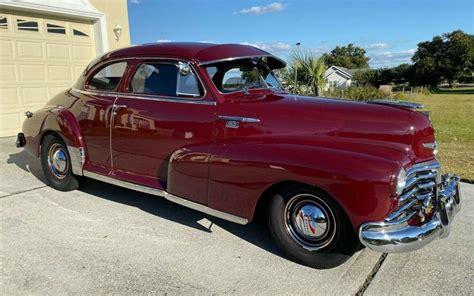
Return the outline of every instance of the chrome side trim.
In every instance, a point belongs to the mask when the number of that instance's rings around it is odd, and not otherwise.
[[[379,99],[377,100],[373,100],[366,102],[368,103],[384,105],[404,108],[416,110],[417,109],[422,109],[425,107],[421,104],[412,102],[407,102],[396,100]]]
[[[259,123],[260,121],[260,119],[256,118],[245,117],[227,116],[223,115],[219,115],[218,118],[219,120],[228,121],[234,121],[248,123]]]
[[[83,174],[83,165],[85,160],[84,149],[81,147],[77,147],[67,146],[67,148],[69,155],[70,156],[72,173],[76,175],[82,176]]]
[[[107,176],[102,175],[88,171],[84,170],[84,176],[104,182],[114,185],[133,190],[157,196],[162,197],[170,201],[195,210],[232,222],[243,225],[249,224],[247,219],[230,214],[214,209],[208,207],[204,205],[190,201],[180,197],[176,196],[165,191],[124,181]]]
[[[122,98],[127,98],[143,100],[157,101],[166,102],[173,102],[177,103],[192,104],[207,105],[214,106],[218,104],[214,101],[194,100],[189,99],[174,97],[167,97],[167,98],[156,96],[152,96],[136,95],[131,93],[113,92],[107,93],[103,92],[86,91],[72,88],[72,90],[79,93],[87,95],[98,95],[103,96],[114,97],[118,96]]]
[[[136,95],[129,93],[120,93],[117,95],[121,98],[127,98],[143,100],[155,101],[168,102],[181,103],[186,104],[190,104],[205,105],[214,106],[218,104],[214,101],[194,100],[191,99],[177,98],[172,97],[166,98],[154,96],[150,96]]]

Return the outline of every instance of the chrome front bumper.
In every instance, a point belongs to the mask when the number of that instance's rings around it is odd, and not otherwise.
[[[407,223],[411,216],[404,219],[388,222],[374,222],[364,223],[359,230],[359,237],[361,242],[367,247],[375,251],[389,253],[410,252],[421,248],[432,241],[438,238],[444,238],[449,235],[451,223],[455,215],[460,209],[460,178],[456,176],[451,176],[445,175],[442,179],[443,188],[437,195],[436,210],[431,219],[418,226],[412,226]]]

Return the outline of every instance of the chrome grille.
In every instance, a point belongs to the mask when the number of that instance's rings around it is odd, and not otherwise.
[[[440,164],[436,161],[429,162],[416,164],[407,171],[407,179],[405,187],[399,198],[399,207],[389,215],[384,221],[390,222],[397,220],[408,220],[418,214],[419,218],[423,221],[425,214],[428,214],[435,204],[437,197],[438,184],[440,183]]]

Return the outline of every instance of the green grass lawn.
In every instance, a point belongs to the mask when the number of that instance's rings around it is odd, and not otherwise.
[[[434,94],[426,95],[421,94],[409,96],[407,100],[424,104],[426,110],[431,111],[431,116],[434,127],[436,131],[436,139],[438,143],[438,159],[442,163],[444,172],[455,173],[466,179],[474,181],[474,88],[460,88],[458,89],[442,89],[438,92]]]

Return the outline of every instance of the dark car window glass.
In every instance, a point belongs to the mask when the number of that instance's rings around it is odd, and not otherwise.
[[[176,96],[176,89],[178,68],[173,64],[141,64],[135,73],[131,82],[131,88],[132,92],[139,93],[160,95],[167,96]]]
[[[180,73],[176,64],[162,63],[147,63],[139,66],[132,79],[131,84],[131,92],[164,96],[170,96],[174,97],[179,96],[187,96],[196,97],[201,96],[203,92],[202,88],[193,72],[189,72],[186,76]]]
[[[193,72],[190,72],[186,75],[182,75],[184,74],[179,73],[177,79],[177,91],[176,91],[178,96],[186,96],[199,97],[203,95],[203,92],[201,88],[197,78]]]
[[[88,84],[88,89],[95,90],[104,90],[111,91],[116,89],[124,72],[126,68],[127,64],[126,62],[118,62],[104,67],[91,78]]]

